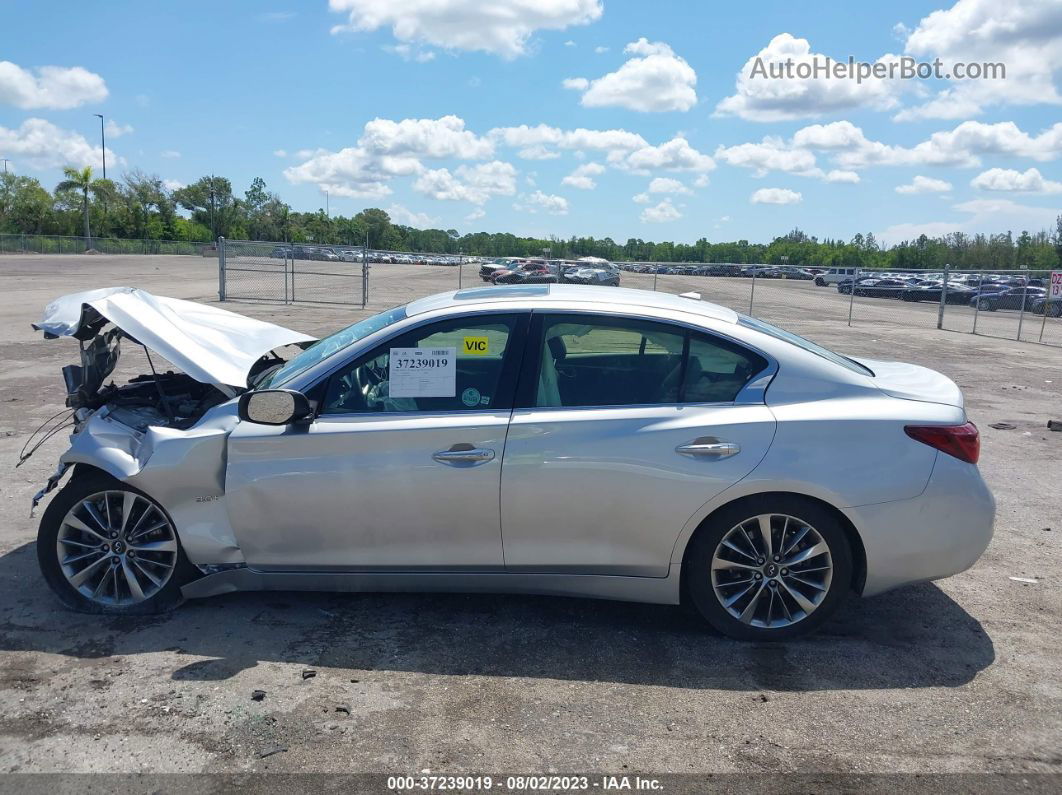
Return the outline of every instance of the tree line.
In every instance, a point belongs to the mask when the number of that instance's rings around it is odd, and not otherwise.
[[[505,233],[460,233],[454,229],[420,229],[394,222],[382,208],[366,208],[352,217],[294,210],[257,177],[240,196],[226,177],[206,176],[189,185],[170,189],[160,177],[133,170],[114,180],[96,178],[91,168],[71,169],[51,193],[35,178],[6,173],[0,175],[0,233],[67,235],[206,242],[218,238],[351,245],[386,250],[486,256],[542,256],[547,250],[554,258],[599,257],[612,261],[758,263],[804,266],[941,270],[946,263],[961,269],[1056,269],[1062,262],[1062,214],[1053,230],[1006,232],[988,235],[957,232],[938,237],[922,236],[891,246],[880,245],[872,233],[857,234],[850,240],[814,237],[795,229],[764,244],[743,240],[713,243],[703,236],[694,243],[654,242],[632,237],[622,243],[607,237],[534,238]]]

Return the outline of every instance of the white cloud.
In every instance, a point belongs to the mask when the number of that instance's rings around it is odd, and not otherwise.
[[[980,165],[980,155],[1002,155],[1024,157],[1044,161],[1057,158],[1062,152],[1062,122],[1034,136],[1024,132],[1012,122],[990,124],[974,121],[963,122],[950,131],[939,131],[912,147],[895,146],[868,139],[860,128],[847,121],[839,121],[824,125],[818,124],[802,128],[795,133],[791,142],[792,147],[829,151],[842,168],[854,169],[875,165],[935,165],[969,167]]]
[[[452,173],[446,168],[425,171],[415,181],[413,187],[418,192],[437,200],[467,201],[475,204],[483,204],[493,195],[515,195],[516,170],[511,164],[500,161],[492,161],[474,166],[461,165]]]
[[[420,213],[412,211],[400,204],[394,203],[387,208],[386,210],[392,221],[398,224],[420,228],[432,228],[437,227],[440,222],[438,218],[425,213]]]
[[[394,45],[385,45],[381,48],[386,52],[397,55],[405,61],[410,62],[426,63],[434,60],[436,56],[434,51],[416,48],[409,44],[405,43],[401,43]]]
[[[523,159],[538,160],[556,159],[560,157],[560,153],[549,149],[541,145],[529,146],[518,151],[517,156]]]
[[[131,125],[118,123],[113,120],[108,119],[104,126],[106,135],[113,138],[117,138],[134,132],[134,129]]]
[[[598,163],[591,162],[577,166],[573,172],[562,179],[562,184],[585,190],[593,190],[596,186],[596,181],[592,178],[605,172],[605,167]]]
[[[651,207],[647,207],[640,213],[640,219],[643,222],[656,223],[661,223],[673,221],[682,217],[682,213],[672,203],[670,199],[665,199],[658,204]]]
[[[788,33],[781,33],[773,38],[768,45],[746,62],[737,76],[735,93],[719,102],[715,111],[717,115],[735,115],[750,121],[771,122],[813,117],[863,106],[879,110],[893,108],[898,104],[897,95],[903,87],[899,80],[869,78],[860,84],[856,80],[809,76],[804,78],[782,76],[777,79],[763,75],[763,70],[780,69],[785,62],[792,61],[794,71],[802,64],[825,63],[825,55],[812,52],[808,39],[796,38]],[[897,57],[888,53],[877,60],[884,63],[895,61]]]
[[[924,104],[899,112],[895,118],[902,121],[930,118],[968,118],[993,105],[1062,104],[1062,98],[1053,80],[1062,66],[1062,6],[1055,0],[1008,0],[1005,4],[994,0],[958,0],[951,8],[932,11],[906,37],[905,52],[922,60],[941,59],[948,71],[957,63],[1001,63],[1005,65],[1005,79],[969,79],[952,81]]]
[[[860,181],[860,175],[854,171],[834,169],[825,174],[824,179],[826,182],[837,183],[843,183],[858,184]]]
[[[952,185],[948,181],[918,175],[913,178],[911,183],[900,185],[895,188],[895,192],[899,194],[915,194],[947,192],[952,190]]]
[[[1008,199],[979,199],[956,204],[952,209],[966,216],[960,221],[937,221],[894,224],[876,235],[884,244],[891,245],[907,240],[917,239],[921,234],[934,237],[956,232],[963,232],[968,234],[985,233],[998,233],[1000,229],[1020,229],[1035,230],[1053,227],[1058,209],[1023,205]]]
[[[613,153],[623,153],[647,147],[648,143],[641,135],[621,129],[593,130],[582,128],[566,130],[543,124],[533,126],[523,125],[512,127],[501,127],[490,130],[487,135],[490,140],[502,145],[519,148],[519,156],[531,159],[546,159],[556,155],[555,149],[574,151],[578,154],[585,150]]]
[[[576,46],[576,42],[572,40],[568,40],[564,42],[564,46],[567,47],[574,47]]]
[[[335,152],[323,149],[297,151],[295,157],[305,162],[285,169],[284,175],[292,184],[311,183],[334,194],[358,198],[381,197],[393,191],[387,183],[394,177],[419,175],[426,170],[421,159],[483,159],[494,155],[494,142],[486,137],[480,137],[465,128],[464,120],[451,115],[435,119],[406,119],[399,121],[378,118],[366,123],[356,145]],[[445,194],[446,178],[454,179],[448,170],[445,178],[437,174],[424,185],[435,184]]]
[[[772,171],[779,171],[791,173],[804,174],[816,168],[816,159],[814,154],[807,149],[790,147],[782,139],[775,137],[766,137],[759,143],[747,143],[729,147],[719,146],[713,156],[729,165],[754,169],[755,176],[761,177]]]
[[[606,46],[598,46],[594,48],[594,54],[603,54],[609,51],[611,49]]]
[[[31,71],[23,68],[9,61],[0,61],[0,104],[7,104],[24,109],[68,109],[92,102],[100,102],[108,97],[108,90],[102,77],[81,67],[42,66]]]
[[[100,148],[91,144],[79,133],[63,129],[43,119],[31,118],[26,120],[17,128],[6,128],[0,125],[0,154],[14,161],[25,160],[34,169],[60,168],[69,165],[80,167],[85,166],[99,167],[102,160]],[[121,164],[126,161],[107,149],[107,160],[113,164]]]
[[[1038,169],[1030,168],[1023,172],[1011,169],[992,168],[976,176],[971,182],[971,186],[982,190],[995,191],[1039,193],[1057,193],[1062,192],[1062,182],[1044,179]]]
[[[616,71],[589,81],[585,78],[570,78],[562,82],[565,88],[584,91],[580,101],[584,107],[622,107],[642,112],[687,111],[696,105],[696,74],[692,67],[663,42],[650,42],[644,37],[625,46],[624,53],[633,56]]]
[[[167,159],[179,159],[181,156],[181,152],[176,150],[163,150],[160,154],[161,157]]]
[[[708,186],[710,181],[708,175],[701,173],[694,181],[694,186],[698,188],[703,188]]]
[[[647,204],[652,200],[647,192],[642,192],[632,197],[632,199],[635,203],[642,204]]]
[[[609,163],[619,168],[645,174],[652,169],[662,169],[676,171],[706,172],[714,169],[716,165],[713,159],[690,146],[685,138],[679,136],[659,146],[644,146],[631,152],[615,151],[610,152],[607,158]]]
[[[686,194],[692,194],[691,190],[678,180],[672,178],[658,177],[651,180],[648,189],[648,193],[663,193]]]
[[[278,149],[273,152],[274,156],[281,158],[286,158],[288,155],[287,151],[283,149]]]
[[[406,119],[399,121],[377,118],[365,124],[359,144],[375,154],[438,158],[453,157],[464,159],[481,159],[492,156],[494,149],[493,143],[488,139],[479,137],[465,128],[465,122],[457,116],[448,115],[437,119]]]
[[[172,179],[165,179],[163,182],[163,187],[168,191],[174,191],[186,187],[186,184],[178,180]]]
[[[465,220],[471,222],[480,219],[486,215],[485,209],[478,207],[465,216]]]
[[[782,188],[765,188],[757,190],[753,193],[750,199],[751,203],[770,204],[778,204],[780,205],[798,203],[802,201],[802,194],[798,192]]]
[[[297,12],[287,11],[271,11],[269,12],[260,13],[257,17],[259,21],[266,22],[285,22],[297,16]]]
[[[531,194],[521,195],[520,200],[512,206],[517,210],[534,214],[540,210],[553,215],[567,215],[569,205],[567,199],[557,195],[546,194],[538,189]]]
[[[421,42],[447,49],[488,52],[508,59],[527,54],[529,38],[538,30],[561,30],[573,25],[587,24],[597,20],[603,12],[601,0],[542,0],[538,2],[523,0],[493,0],[488,5],[476,0],[329,0],[330,10],[348,15],[348,24],[334,26],[331,32],[358,31],[372,31],[389,26],[395,38],[402,42]]]

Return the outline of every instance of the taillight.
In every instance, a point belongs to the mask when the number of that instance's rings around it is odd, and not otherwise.
[[[980,449],[979,432],[976,426],[970,421],[962,425],[952,426],[905,426],[905,431],[907,435],[916,440],[968,463],[974,464],[978,462]]]

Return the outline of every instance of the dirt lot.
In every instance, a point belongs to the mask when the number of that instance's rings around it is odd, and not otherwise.
[[[847,298],[811,285],[764,284],[758,298],[766,317],[850,354],[912,361],[941,370],[960,384],[983,438],[982,469],[999,502],[995,538],[981,562],[961,576],[848,603],[820,633],[804,641],[774,645],[737,644],[712,635],[677,608],[577,600],[496,596],[242,594],[189,603],[169,615],[143,620],[101,618],[68,613],[50,596],[37,570],[29,498],[51,472],[65,441],[55,438],[21,469],[11,469],[26,435],[63,406],[59,367],[76,359],[72,340],[43,341],[28,326],[50,299],[66,292],[125,283],[181,298],[216,301],[215,262],[192,257],[0,257],[0,359],[0,458],[7,463],[0,486],[0,772],[30,771],[567,772],[1062,772],[1062,521],[1057,484],[1062,476],[1062,434],[1046,430],[1047,419],[1062,419],[1062,349],[935,330],[935,307],[860,299],[847,328]],[[455,269],[382,265],[373,271],[370,311],[457,285]],[[363,316],[361,308],[243,303],[226,307],[319,334]],[[671,292],[693,289],[742,309],[749,288],[743,280],[669,278],[659,285]],[[1017,426],[1012,431],[989,428],[1002,420]],[[464,285],[479,283],[469,268]]]

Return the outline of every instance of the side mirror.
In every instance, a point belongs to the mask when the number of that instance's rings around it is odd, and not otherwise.
[[[280,426],[311,419],[313,410],[306,396],[296,391],[279,389],[245,392],[240,396],[238,404],[238,414],[241,420],[258,424]]]

